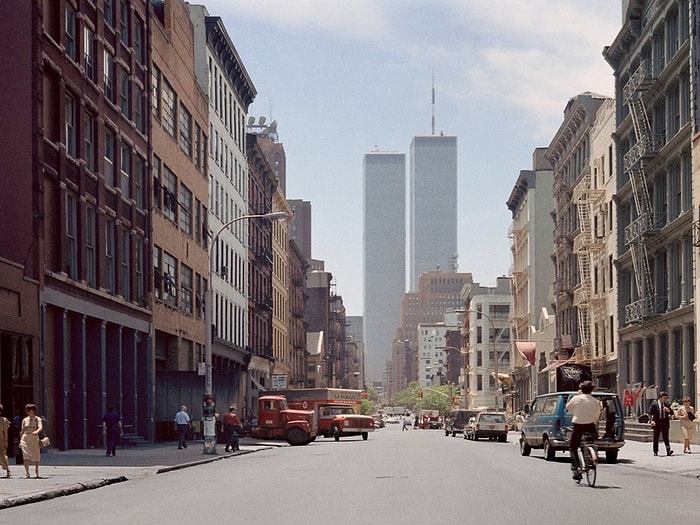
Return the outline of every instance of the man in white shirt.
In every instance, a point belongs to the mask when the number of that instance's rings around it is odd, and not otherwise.
[[[593,440],[597,439],[597,423],[601,414],[601,402],[591,395],[593,389],[593,385],[591,381],[584,381],[579,386],[578,394],[572,397],[566,405],[566,410],[573,414],[573,432],[570,443],[571,468],[573,472],[573,479],[580,479],[581,475],[579,471],[578,455],[577,451],[579,447],[583,434],[588,433]]]
[[[177,427],[178,433],[178,449],[188,448],[185,439],[186,433],[190,425],[190,418],[187,412],[187,407],[184,405],[182,405],[180,411],[176,413],[175,418],[175,422]]]

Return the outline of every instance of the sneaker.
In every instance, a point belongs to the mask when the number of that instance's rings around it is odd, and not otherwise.
[[[573,479],[577,481],[580,481],[582,478],[582,474],[579,472],[574,472],[572,476]]]

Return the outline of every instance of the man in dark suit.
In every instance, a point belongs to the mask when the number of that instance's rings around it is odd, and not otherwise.
[[[659,399],[651,404],[649,410],[650,423],[653,428],[653,448],[654,456],[658,456],[658,447],[659,435],[661,435],[666,446],[667,456],[671,456],[673,452],[670,447],[669,440],[669,436],[670,420],[673,415],[673,413],[668,402],[668,393],[663,391],[660,394]]]

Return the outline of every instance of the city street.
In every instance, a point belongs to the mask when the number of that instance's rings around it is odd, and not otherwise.
[[[688,521],[687,497],[696,491],[698,482],[693,467],[700,473],[700,464],[695,455],[683,455],[676,443],[676,456],[653,458],[650,444],[631,442],[622,450],[618,465],[599,465],[597,487],[578,486],[571,480],[567,456],[558,453],[556,461],[546,462],[540,450],[534,450],[530,457],[521,457],[514,432],[509,434],[509,442],[471,441],[449,437],[439,430],[401,431],[400,425],[390,425],[370,435],[368,442],[356,437],[339,441],[320,439],[308,446],[261,448],[256,452],[159,474],[142,476],[102,488],[0,511],[3,521],[30,519],[53,524],[122,523],[198,523],[208,520],[225,523],[302,524],[319,521],[347,524],[451,521],[458,523],[529,523],[560,524],[582,515],[592,520],[634,525],[656,522],[659,504],[663,506],[664,523]],[[21,480],[24,484],[42,481]]]

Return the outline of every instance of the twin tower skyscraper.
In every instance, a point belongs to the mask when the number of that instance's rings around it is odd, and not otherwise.
[[[409,291],[416,291],[420,273],[438,269],[444,272],[457,272],[457,137],[453,135],[432,135],[414,136],[410,144],[408,185],[406,175],[406,153],[376,151],[365,154],[363,162],[363,262],[364,304],[363,337],[366,355],[366,371],[368,379],[381,379],[385,361],[391,356],[392,341],[401,322],[401,306],[406,290],[406,278]]]

